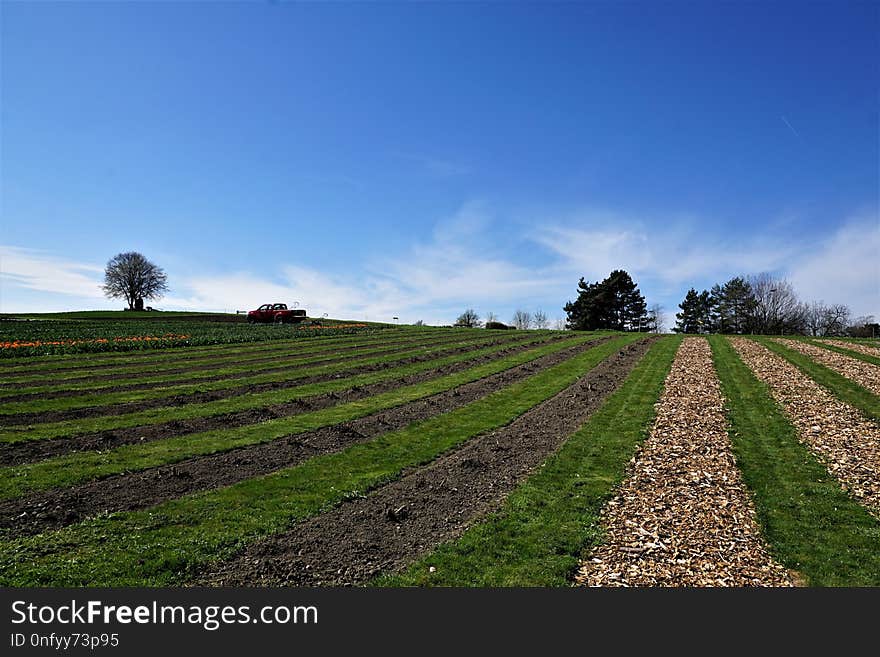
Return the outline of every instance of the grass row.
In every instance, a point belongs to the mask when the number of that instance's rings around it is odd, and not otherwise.
[[[366,352],[366,358],[354,353],[350,358],[340,362],[301,368],[293,367],[281,371],[259,372],[244,376],[217,380],[177,383],[156,388],[108,391],[97,390],[74,396],[58,398],[42,398],[4,403],[0,413],[0,417],[18,414],[70,410],[161,399],[191,393],[226,390],[232,388],[269,383],[292,382],[306,378],[347,372],[354,369],[382,364],[390,364],[415,356],[425,356],[459,348],[487,343],[498,339],[496,335],[469,334],[451,342],[439,342],[432,340],[388,354],[372,357],[367,354],[386,351],[381,348]],[[319,361],[325,358],[315,358]]]
[[[868,417],[876,421],[880,421],[880,397],[831,369],[814,361],[810,357],[770,339],[754,337],[754,340],[790,362],[818,384],[828,389],[837,397],[862,411]]]
[[[873,356],[857,351],[839,347],[839,346],[831,344],[824,340],[815,339],[813,340],[803,340],[803,341],[813,345],[822,347],[828,350],[833,351],[852,358],[878,366],[880,366],[880,357]]]
[[[667,337],[655,343],[622,385],[582,427],[534,474],[512,492],[500,510],[467,530],[459,539],[442,545],[400,574],[380,577],[373,584],[384,586],[567,586],[583,552],[600,539],[599,513],[625,475],[627,464],[647,434],[654,416],[654,405],[661,392],[681,337]]]
[[[287,403],[295,400],[393,380],[430,371],[442,367],[496,354],[506,349],[544,343],[550,340],[550,335],[525,335],[522,339],[509,343],[498,344],[457,354],[323,382],[297,386],[264,392],[239,395],[212,401],[151,409],[118,415],[67,420],[40,424],[9,426],[0,431],[0,444],[54,438],[60,438],[89,433],[203,418],[256,409],[276,404]],[[575,341],[592,338],[588,336],[579,336]],[[571,345],[575,343],[565,340],[565,344]]]
[[[182,582],[199,564],[226,557],[250,541],[283,530],[293,522],[321,512],[345,500],[398,477],[405,468],[424,464],[471,438],[504,425],[565,388],[600,361],[638,336],[621,336],[451,412],[434,417],[331,454],[315,457],[297,466],[223,488],[175,499],[148,510],[93,519],[58,531],[0,544],[0,584],[7,586],[86,586],[167,585]]]
[[[785,566],[800,573],[811,586],[880,586],[880,522],[846,492],[813,453],[799,440],[795,429],[772,398],[768,389],[742,361],[726,339],[714,335],[710,341],[726,404],[735,455],[745,483],[752,492],[763,533],[775,558]]]
[[[105,452],[77,452],[29,464],[0,468],[0,499],[14,498],[33,491],[75,484],[111,475],[171,464],[191,457],[225,451],[239,447],[267,442],[290,435],[348,421],[450,389],[568,347],[579,340],[548,345],[493,361],[464,371],[359,400],[311,412],[228,429],[219,429],[176,436],[156,441],[126,445]],[[621,337],[597,348],[596,353],[604,353],[632,340],[628,337]]]
[[[426,345],[436,346],[464,341],[465,336],[447,335],[441,339],[432,335],[401,341],[391,341],[384,339],[358,344],[357,348],[339,355],[340,344],[324,345],[320,349],[293,353],[280,352],[272,355],[272,360],[255,363],[246,358],[236,357],[217,363],[210,363],[210,368],[175,373],[145,372],[140,376],[125,379],[120,381],[114,380],[59,382],[55,377],[51,377],[53,383],[27,386],[18,385],[14,388],[0,391],[0,405],[5,396],[27,394],[42,394],[63,391],[78,391],[96,394],[120,384],[131,385],[190,383],[203,379],[221,376],[231,378],[238,374],[246,374],[271,368],[300,366],[342,357],[359,358],[383,352],[409,348],[416,348]],[[468,335],[475,342],[483,342],[489,339],[484,335],[476,336]],[[260,358],[265,358],[265,354],[261,354]],[[179,369],[179,363],[174,369]]]
[[[450,333],[431,332],[427,331],[423,333],[409,332],[389,332],[385,334],[369,334],[310,341],[287,341],[262,344],[258,347],[248,346],[216,350],[212,353],[172,354],[162,352],[163,358],[143,358],[133,362],[129,360],[122,363],[103,365],[83,362],[81,366],[44,371],[27,369],[15,376],[0,376],[0,384],[12,385],[35,384],[48,380],[55,381],[69,381],[77,378],[101,375],[150,374],[187,367],[240,362],[275,356],[279,358],[325,352],[335,349],[347,349],[377,344],[436,338]]]

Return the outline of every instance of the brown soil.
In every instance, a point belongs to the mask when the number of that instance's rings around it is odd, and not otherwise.
[[[218,415],[82,434],[78,436],[26,441],[0,446],[0,465],[7,466],[31,462],[77,451],[105,450],[128,444],[149,442],[179,435],[202,432],[214,429],[228,429],[257,423],[281,417],[288,417],[366,398],[404,386],[417,384],[434,378],[462,371],[493,360],[525,351],[540,346],[535,344],[511,346],[494,353],[475,357],[428,371],[376,383],[323,394],[300,398],[289,402],[274,404],[246,410]]]
[[[469,525],[498,507],[509,493],[577,430],[626,377],[647,350],[651,339],[631,345],[604,361],[554,397],[534,407],[507,426],[472,439],[428,465],[408,471],[403,477],[379,488],[364,497],[353,499],[326,513],[308,519],[286,531],[250,545],[233,558],[201,572],[197,577],[198,584],[229,586],[332,586],[360,584],[381,573],[398,571],[439,544],[457,538]]]
[[[192,459],[175,464],[112,477],[68,488],[45,491],[0,503],[0,527],[17,536],[33,534],[71,524],[100,513],[146,508],[196,491],[225,486],[291,466],[317,455],[337,451],[387,432],[399,429],[417,421],[453,410],[595,346],[596,342],[582,343],[458,388],[356,420],[259,444]]]
[[[104,381],[114,382],[149,376],[167,376],[191,373],[241,365],[258,365],[274,362],[284,363],[285,367],[278,366],[279,371],[296,364],[302,360],[318,357],[323,354],[330,358],[343,359],[337,355],[367,349],[377,349],[384,346],[390,351],[411,346],[416,346],[429,341],[424,338],[370,343],[328,348],[324,351],[311,350],[282,352],[276,349],[266,355],[260,351],[254,359],[246,353],[237,358],[221,354],[221,357],[230,359],[219,363],[214,359],[207,359],[202,363],[170,369],[153,370],[147,367],[136,372],[124,373],[87,374],[48,383],[78,384],[89,383],[99,384]],[[42,398],[81,395],[91,390],[70,390],[47,393],[25,393],[3,397],[0,403],[25,399],[29,396]],[[187,379],[140,384],[126,384],[111,388],[105,388],[100,391],[136,389],[154,387],[171,384],[175,385],[187,383]],[[44,383],[30,381],[23,384],[18,382],[0,383],[0,391],[25,387],[36,387]],[[210,378],[197,378],[196,382],[202,382],[253,374],[252,370]],[[442,344],[451,340],[433,340],[429,344]],[[325,364],[323,359],[313,364]],[[260,372],[276,370],[259,369]]]
[[[508,342],[510,338],[496,340],[478,345],[467,345],[428,354],[413,356],[393,361],[388,361],[342,371],[289,380],[239,386],[217,390],[187,393],[154,399],[55,411],[11,414],[0,416],[0,421],[6,426],[35,424],[70,420],[102,416],[114,416],[158,408],[178,407],[190,404],[210,402],[241,395],[266,392],[341,379],[356,375],[384,370],[453,355]],[[560,340],[564,335],[551,337]]]

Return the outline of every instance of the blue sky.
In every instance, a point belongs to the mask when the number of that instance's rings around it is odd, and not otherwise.
[[[629,270],[648,299],[672,314],[689,286],[706,287],[737,274],[769,271],[789,278],[803,298],[848,303],[857,314],[880,314],[878,187],[878,77],[880,17],[877,3],[459,3],[455,4],[127,3],[2,3],[2,191],[0,247],[0,311],[113,308],[98,290],[104,263],[117,252],[137,249],[167,270],[172,290],[156,306],[233,311],[269,301],[297,301],[316,315],[449,323],[467,306],[508,319],[517,307],[559,317],[579,278],[600,279],[615,267]]]

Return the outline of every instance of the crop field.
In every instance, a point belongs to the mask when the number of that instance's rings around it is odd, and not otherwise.
[[[3,321],[4,344],[44,343],[5,349],[0,364],[0,585],[22,586],[880,586],[880,351],[875,342],[756,336],[681,336],[634,333],[482,330],[328,323],[322,330],[253,326],[195,318],[46,317]]]
[[[33,356],[161,349],[219,344],[299,339],[357,333],[378,329],[385,325],[332,320],[296,325],[247,325],[245,316],[219,313],[84,311],[63,313],[48,313],[33,315],[0,315],[0,359]]]

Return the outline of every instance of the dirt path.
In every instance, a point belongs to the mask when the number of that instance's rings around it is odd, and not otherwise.
[[[146,508],[197,491],[225,486],[294,465],[314,456],[337,451],[387,432],[402,428],[414,422],[456,409],[595,346],[595,342],[580,344],[491,376],[430,397],[349,422],[220,453],[191,459],[175,464],[112,477],[68,488],[45,491],[0,503],[0,528],[10,530],[13,535],[27,535],[61,527],[100,513]]]
[[[127,391],[158,389],[171,386],[201,384],[224,380],[233,380],[252,376],[256,374],[267,374],[284,372],[299,367],[306,368],[321,367],[341,363],[351,359],[360,357],[357,352],[366,349],[378,349],[384,345],[377,345],[336,350],[326,353],[323,358],[303,364],[302,361],[321,356],[321,354],[311,354],[284,357],[272,356],[252,361],[243,361],[239,363],[225,363],[226,367],[240,364],[253,365],[253,368],[236,372],[201,377],[181,378],[168,381],[161,381],[108,385],[97,388],[74,389],[2,395],[4,391],[0,390],[0,404],[39,399],[50,399],[81,396],[92,394],[104,394]],[[365,358],[378,358],[418,348],[434,348],[446,344],[463,342],[460,338],[447,338],[443,340],[433,341],[412,341],[387,344],[387,348],[367,354]],[[113,381],[153,375],[149,372],[106,377]],[[195,372],[202,370],[218,369],[218,365],[207,365],[196,368],[177,370],[181,373]],[[163,376],[170,372],[161,372],[156,374]],[[278,365],[262,367],[268,363]]]
[[[880,427],[867,419],[855,408],[838,399],[829,391],[819,385],[786,360],[753,341],[741,338],[731,338],[731,342],[742,359],[762,382],[767,384],[772,395],[798,430],[799,438],[821,457],[832,474],[863,504],[880,517]]]
[[[188,404],[209,402],[241,395],[272,391],[340,379],[356,375],[384,370],[458,354],[509,342],[509,338],[476,345],[466,345],[428,354],[407,357],[402,359],[361,366],[347,370],[311,376],[297,379],[239,386],[210,391],[185,393],[172,396],[140,401],[91,406],[83,408],[55,411],[13,414],[0,416],[0,422],[5,426],[23,425],[62,421],[92,417],[121,415],[150,409],[183,406]],[[551,336],[551,340],[570,336]]]
[[[880,347],[875,347],[870,345],[866,345],[858,343],[849,342],[842,340],[823,340],[823,341],[835,346],[864,354],[865,355],[876,357],[880,357]]]
[[[363,496],[294,526],[290,530],[250,545],[230,560],[203,571],[197,578],[199,584],[226,586],[329,586],[361,584],[381,572],[392,572],[401,569],[442,542],[456,538],[471,524],[495,509],[522,480],[565,442],[621,383],[650,346],[649,339],[628,346],[583,375],[576,383],[530,410],[505,427],[474,438],[441,458]]]
[[[584,561],[576,578],[577,584],[593,586],[789,586],[793,584],[786,570],[770,558],[761,537],[749,495],[745,489],[731,450],[719,382],[713,366],[710,347],[704,338],[686,338],[677,353],[656,410],[657,414],[650,436],[634,459],[628,477],[617,495],[602,512],[606,538]]]
[[[223,428],[233,428],[261,422],[282,417],[288,417],[362,399],[405,386],[412,385],[465,370],[500,358],[517,354],[541,346],[537,344],[519,344],[498,351],[447,365],[427,371],[369,385],[357,386],[347,389],[241,411],[205,417],[89,433],[71,437],[27,441],[0,446],[0,466],[18,465],[77,451],[105,450],[128,444],[151,442],[174,436]],[[597,338],[588,342],[594,346],[608,338]]]
[[[774,341],[807,356],[812,360],[829,368],[841,375],[880,396],[880,367],[864,361],[830,350],[798,340],[775,338]]]

